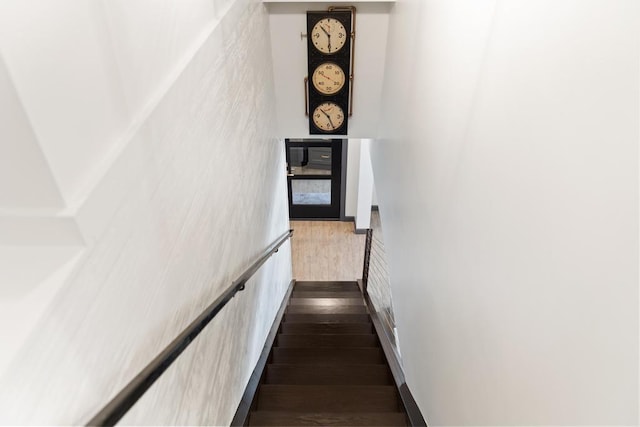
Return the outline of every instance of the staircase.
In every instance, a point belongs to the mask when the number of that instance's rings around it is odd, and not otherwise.
[[[296,282],[267,364],[249,418],[249,426],[407,426],[407,418],[380,344],[374,330],[361,293],[356,282]]]

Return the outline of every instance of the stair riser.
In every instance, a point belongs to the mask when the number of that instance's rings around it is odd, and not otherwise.
[[[321,323],[370,323],[370,318],[368,314],[306,314],[300,313],[298,314],[292,313],[284,315],[284,322]]]
[[[321,306],[327,306],[331,307],[342,306],[364,306],[364,301],[360,298],[296,298],[290,300],[289,305],[292,306],[298,305]]]
[[[286,313],[290,313],[295,314],[295,313],[314,314],[358,314],[367,313],[366,307],[364,305],[360,306],[323,306],[301,305],[289,305],[287,309],[286,308]]]
[[[326,348],[377,347],[378,343],[377,337],[373,334],[361,334],[357,335],[351,334],[310,334],[306,335],[284,334],[279,334],[276,340],[275,347],[290,347],[303,348],[307,347],[314,348]]]
[[[279,426],[283,427],[296,426],[394,426],[407,426],[406,416],[402,413],[354,413],[350,414],[346,413],[304,413],[266,412],[254,412],[251,416],[249,425],[256,426]]]
[[[296,282],[265,367],[259,389],[253,400],[249,426],[399,426],[408,424],[395,384],[357,282]]]
[[[292,298],[356,298],[354,299],[362,298],[362,295],[360,291],[315,291],[301,290],[299,291],[293,291]]]
[[[267,367],[265,378],[265,384],[316,385],[392,385],[393,383],[387,367],[383,365],[349,365],[325,366],[320,369],[316,366],[294,365],[276,365],[272,364]]]
[[[358,348],[344,349],[312,348],[274,348],[272,352],[271,363],[276,364],[380,364],[384,363],[384,359],[381,350],[377,348],[370,348],[362,349]]]
[[[296,282],[294,287],[294,291],[330,291],[334,292],[349,291],[361,291],[356,282]]]
[[[398,412],[398,402],[394,388],[390,386],[362,386],[358,387],[340,386],[302,386],[262,385],[258,399],[258,410],[301,412],[313,412],[317,411],[328,412]]]
[[[334,324],[312,323],[282,323],[280,331],[283,334],[366,334],[373,333],[373,328],[371,324],[367,323],[338,323]]]

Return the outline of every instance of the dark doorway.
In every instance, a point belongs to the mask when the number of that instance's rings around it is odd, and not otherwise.
[[[289,213],[291,219],[340,219],[340,210],[342,183],[342,139],[311,139],[301,140],[285,139],[288,181]]]

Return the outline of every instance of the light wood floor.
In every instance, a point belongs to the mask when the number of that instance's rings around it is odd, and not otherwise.
[[[364,255],[365,235],[355,235],[353,222],[325,221],[290,221],[290,227],[295,230],[292,239],[293,277],[297,280],[338,281],[352,281],[362,277],[363,259]]]

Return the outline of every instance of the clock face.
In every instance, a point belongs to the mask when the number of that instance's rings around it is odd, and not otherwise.
[[[315,109],[313,113],[313,122],[317,128],[323,131],[330,132],[334,131],[340,128],[344,122],[344,114],[342,109],[336,104],[332,102],[324,102]]]
[[[341,22],[334,18],[324,18],[317,22],[313,28],[311,36],[313,44],[320,52],[327,54],[332,54],[337,52],[345,45],[348,36],[345,28]]]
[[[312,76],[312,83],[316,90],[323,94],[328,95],[334,94],[341,90],[345,83],[345,74],[341,67],[334,63],[327,62],[319,65],[315,70]]]

